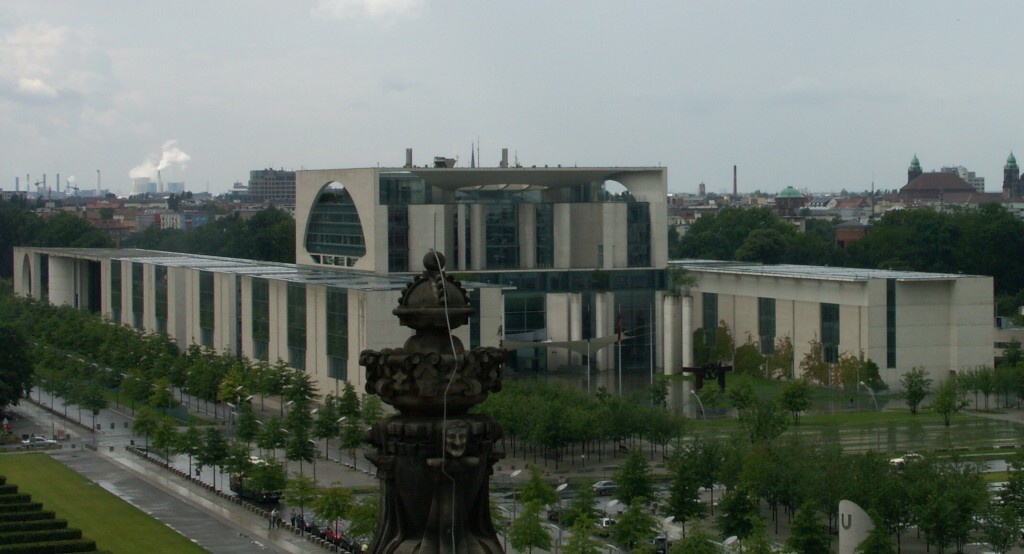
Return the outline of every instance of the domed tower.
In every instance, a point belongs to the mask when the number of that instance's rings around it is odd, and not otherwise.
[[[923,173],[918,159],[915,153],[910,165],[908,169],[908,178],[907,182],[908,184]]]
[[[1007,198],[1019,197],[1024,195],[1024,185],[1022,187],[1020,171],[1013,153],[1011,152],[1004,167],[1003,196]]]

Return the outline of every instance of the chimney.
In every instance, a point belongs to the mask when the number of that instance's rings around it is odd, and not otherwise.
[[[507,168],[508,166],[508,148],[502,148],[502,156],[500,166],[502,168]]]
[[[16,176],[15,179],[15,186],[16,192],[20,192],[20,181],[19,177]]]
[[[413,148],[406,148],[406,159],[404,167],[411,168],[413,163]]]
[[[737,167],[735,164],[733,167],[733,196],[737,196]]]
[[[56,189],[59,194],[60,191],[60,175],[58,172],[56,175]]]

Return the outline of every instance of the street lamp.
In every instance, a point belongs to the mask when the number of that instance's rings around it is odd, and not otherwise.
[[[510,472],[510,477],[512,480],[513,506],[512,520],[513,524],[517,518],[517,494],[515,479],[523,471],[518,469]]]
[[[701,411],[702,417],[704,424],[704,430],[705,440],[707,437],[707,421],[706,412],[703,405],[699,395],[696,390],[691,389],[691,393],[697,401]]]
[[[863,381],[859,381],[859,385],[864,387],[869,393],[871,397],[874,404],[877,415],[876,418],[876,451],[880,451],[880,411],[877,402],[876,398],[872,389],[866,385]]]

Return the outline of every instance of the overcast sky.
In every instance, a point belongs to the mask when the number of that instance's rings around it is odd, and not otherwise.
[[[104,187],[128,193],[131,174],[147,174],[164,161],[163,180],[186,181],[189,190],[223,192],[253,169],[401,166],[408,146],[421,166],[437,155],[457,157],[459,166],[469,166],[471,144],[479,141],[483,165],[496,166],[503,146],[523,165],[668,166],[670,192],[694,192],[703,180],[711,193],[732,189],[732,165],[738,165],[740,191],[777,192],[788,185],[819,191],[901,187],[915,152],[926,171],[960,164],[986,178],[987,191],[1000,191],[1003,166],[1011,150],[1024,159],[1024,1],[733,1],[483,0],[240,0],[90,1],[4,0],[0,10],[0,188],[13,190],[15,177],[76,179],[81,187],[94,188],[100,169]]]

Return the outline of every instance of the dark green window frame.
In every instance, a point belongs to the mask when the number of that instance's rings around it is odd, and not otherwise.
[[[758,330],[761,354],[766,355],[774,354],[775,350],[776,320],[776,300],[773,298],[758,298]]]
[[[840,341],[840,305],[831,303],[820,303],[820,327],[823,361],[832,364],[837,363],[839,358],[838,350]]]
[[[305,369],[306,341],[306,288],[303,284],[289,283],[287,287],[287,329],[288,361],[291,366],[297,369]]]

